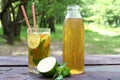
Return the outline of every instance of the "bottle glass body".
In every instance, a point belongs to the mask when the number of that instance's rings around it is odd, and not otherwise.
[[[63,62],[66,62],[68,67],[70,68],[72,74],[79,74],[84,72],[84,26],[81,15],[79,13],[79,9],[78,11],[79,7],[77,6],[68,6],[67,9],[67,13],[63,26]]]

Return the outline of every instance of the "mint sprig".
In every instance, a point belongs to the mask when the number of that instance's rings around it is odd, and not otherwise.
[[[67,77],[71,75],[70,70],[66,65],[66,63],[61,64],[58,68],[57,66],[56,71],[53,77],[54,78],[56,79],[54,80],[63,80],[64,77]]]

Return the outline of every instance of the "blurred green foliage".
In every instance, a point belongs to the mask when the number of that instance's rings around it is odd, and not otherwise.
[[[83,2],[85,6],[86,7],[82,6],[84,9],[83,11],[85,20],[88,22],[96,22],[96,23],[109,25],[116,26],[120,25],[120,8],[119,10],[120,1],[118,0],[108,0],[110,1],[106,0],[90,0],[90,4],[89,2],[87,3],[86,1],[88,0],[83,0]]]
[[[26,10],[27,8],[27,13],[29,17],[29,19],[31,26],[33,23],[31,6],[34,2],[35,4],[37,19],[37,24],[41,24],[40,23],[42,16],[43,12],[45,15],[44,17],[48,17],[53,16],[55,17],[55,22],[58,23],[63,23],[65,15],[66,15],[66,9],[67,5],[73,4],[77,4],[80,5],[80,12],[83,17],[84,21],[88,23],[94,22],[100,24],[106,25],[119,26],[120,24],[120,11],[119,7],[120,5],[120,1],[118,0],[28,0],[27,6]],[[0,6],[0,10],[1,12],[2,5]],[[1,1],[3,0],[0,0],[0,4],[2,4]],[[16,4],[18,3],[15,3],[12,5]]]
[[[54,18],[55,23],[63,23],[64,18],[66,14],[66,9],[67,5],[72,4],[74,3],[80,5],[77,3],[81,3],[81,0],[29,0],[28,3],[27,8],[28,6],[27,10],[28,16],[32,16],[31,6],[34,2],[36,11],[37,19],[37,24],[39,24],[38,26],[40,26],[40,22],[43,18],[45,18],[44,21],[46,18],[50,18],[52,15]],[[30,22],[32,24],[33,24],[32,19],[31,17]]]
[[[28,7],[31,7],[31,5],[34,1],[36,7],[36,11],[38,15],[37,17],[38,21],[39,24],[41,18],[41,14],[44,13],[46,18],[47,17],[54,16],[55,18],[55,22],[58,23],[62,23],[64,20],[64,18],[66,14],[66,9],[67,5],[73,4],[77,4],[80,5],[80,12],[83,17],[84,21],[88,23],[93,22],[100,24],[109,25],[115,26],[119,26],[120,24],[120,8],[119,10],[120,1],[118,0],[108,0],[110,1],[106,0],[29,0]],[[31,15],[31,9],[28,9],[28,14]]]

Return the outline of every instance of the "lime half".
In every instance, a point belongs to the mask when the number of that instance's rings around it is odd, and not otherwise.
[[[40,42],[40,35],[37,33],[31,33],[29,34],[28,35],[28,46],[32,49],[33,49],[39,46]]]
[[[52,57],[48,57],[43,59],[38,63],[37,68],[38,70],[43,76],[48,77],[52,77],[54,74],[56,70],[57,65],[57,61],[56,58]]]

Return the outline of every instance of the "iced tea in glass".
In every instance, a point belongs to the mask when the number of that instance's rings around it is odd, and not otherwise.
[[[39,61],[44,58],[48,57],[50,54],[50,29],[48,28],[35,28],[37,29],[32,28],[27,30],[28,36],[28,62],[29,72],[31,72],[35,73],[36,71],[36,67]]]

